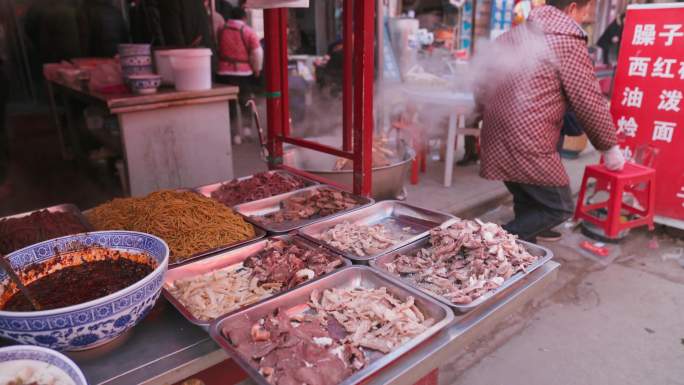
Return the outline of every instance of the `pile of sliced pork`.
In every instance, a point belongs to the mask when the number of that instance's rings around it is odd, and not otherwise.
[[[290,384],[331,385],[339,383],[367,365],[373,352],[388,353],[427,329],[435,322],[427,318],[416,306],[412,297],[402,301],[387,292],[385,288],[373,289],[332,289],[321,292],[314,291],[306,307],[297,310],[277,311],[253,323],[246,314],[223,329],[224,334],[243,357],[247,358],[271,384]]]
[[[393,261],[384,265],[388,271],[405,279],[418,287],[443,297],[456,304],[468,304],[500,286],[509,278],[520,271],[524,271],[538,259],[517,242],[517,237],[507,232],[499,225],[492,223],[485,223],[479,220],[458,220],[447,228],[438,228],[431,231],[429,248],[424,248],[412,255],[396,255]]]

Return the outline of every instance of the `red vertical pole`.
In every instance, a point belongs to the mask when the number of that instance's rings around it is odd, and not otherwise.
[[[354,0],[344,0],[343,5],[343,97],[343,151],[352,151],[353,100],[352,76],[353,64],[353,38]]]
[[[354,78],[354,118],[353,122],[354,130],[353,134],[354,148],[354,193],[370,197],[372,185],[372,166],[373,114],[374,51],[375,23],[375,1],[360,1],[355,3],[354,48],[355,69]]]
[[[280,31],[281,33],[280,24],[279,10],[275,9],[266,9],[264,13],[265,55],[265,68],[267,103],[267,146],[270,157],[268,162],[271,169],[282,163],[282,142],[277,139],[282,133],[282,100],[281,95],[282,79],[282,71],[280,50],[281,48]]]
[[[288,65],[288,48],[287,39],[288,17],[288,8],[283,8],[279,10],[280,42],[280,67],[282,71],[281,84],[282,102],[282,106],[281,110],[282,114],[282,131],[284,136],[290,136],[290,117],[289,94],[289,82],[288,78],[289,74]]]

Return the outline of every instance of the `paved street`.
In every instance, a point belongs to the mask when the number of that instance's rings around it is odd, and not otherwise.
[[[681,233],[667,233],[660,228],[655,235],[642,231],[632,233],[624,243],[613,247],[613,261],[595,260],[577,246],[582,236],[568,228],[562,228],[566,235],[561,242],[544,244],[553,250],[557,261],[562,264],[558,280],[545,297],[521,310],[501,325],[493,335],[486,336],[465,349],[460,357],[444,365],[440,373],[440,384],[471,385],[587,385],[591,384],[612,385],[684,385],[684,269],[675,258],[684,249],[684,238]],[[510,208],[505,208],[486,215],[486,219],[504,221],[510,216]]]

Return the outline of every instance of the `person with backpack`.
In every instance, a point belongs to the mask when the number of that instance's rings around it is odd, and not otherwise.
[[[245,9],[235,6],[226,17],[227,21],[216,33],[217,39],[219,62],[217,74],[217,82],[238,86],[240,90],[240,102],[242,106],[258,83],[263,64],[263,52],[258,35],[246,22],[247,17]]]

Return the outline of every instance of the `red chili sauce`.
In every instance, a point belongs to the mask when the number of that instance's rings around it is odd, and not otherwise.
[[[64,268],[38,279],[27,286],[29,290],[44,310],[60,308],[78,304],[97,299],[108,295],[134,284],[152,272],[153,268],[149,265],[136,262],[123,258],[113,260],[93,261],[74,266]],[[8,300],[1,310],[10,311],[33,311],[33,305],[18,291]]]

